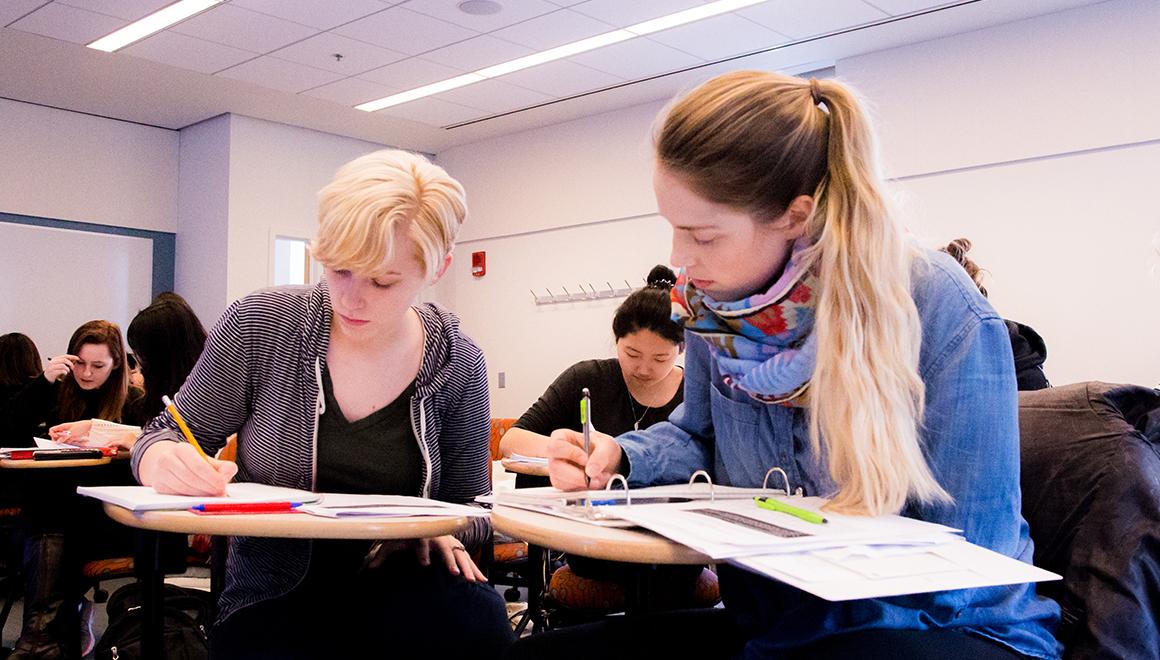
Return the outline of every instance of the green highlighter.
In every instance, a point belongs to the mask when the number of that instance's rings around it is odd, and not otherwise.
[[[824,524],[829,521],[818,513],[790,505],[775,499],[766,497],[755,497],[754,500],[757,506],[764,509],[783,513],[793,516],[810,523],[817,524]]]

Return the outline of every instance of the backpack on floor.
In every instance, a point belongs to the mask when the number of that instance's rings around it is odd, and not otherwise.
[[[164,635],[165,657],[169,660],[209,660],[208,631],[212,605],[209,593],[166,584],[164,590]],[[134,583],[120,587],[110,597],[106,606],[108,626],[95,647],[94,656],[97,660],[144,660],[142,653],[142,640],[144,629],[144,623],[139,585]]]

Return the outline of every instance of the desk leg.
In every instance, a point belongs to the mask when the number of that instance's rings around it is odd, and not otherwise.
[[[527,609],[515,630],[518,639],[522,634],[530,621],[532,625],[532,632],[537,633],[544,629],[543,595],[544,591],[544,573],[547,554],[543,548],[533,544],[528,544],[528,560],[526,566],[525,583],[528,594]]]
[[[161,532],[138,530],[138,552],[135,562],[138,584],[141,591],[144,620],[144,635],[142,641],[143,657],[163,660],[165,656],[163,619],[163,602],[164,574],[161,564]]]
[[[655,611],[659,608],[655,602],[654,586],[657,566],[653,564],[646,565],[641,564],[633,572],[633,576],[626,590],[625,614],[629,615],[647,613]]]

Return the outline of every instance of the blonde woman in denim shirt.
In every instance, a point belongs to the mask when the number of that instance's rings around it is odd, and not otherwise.
[[[869,515],[895,513],[961,528],[969,541],[1030,563],[1033,549],[1020,509],[1017,397],[1006,326],[953,259],[912,245],[890,212],[876,166],[872,132],[861,104],[849,87],[832,80],[806,80],[765,72],[738,72],[714,78],[675,103],[657,128],[654,186],[660,212],[673,227],[672,262],[684,271],[673,294],[675,314],[685,323],[687,342],[685,401],[665,423],[617,437],[598,436],[588,457],[574,431],[556,431],[549,449],[552,484],[565,489],[582,488],[586,474],[599,489],[618,471],[635,486],[682,482],[696,469],[708,469],[718,484],[759,487],[768,468],[780,465],[806,494],[828,496],[830,511]],[[722,565],[720,578],[725,610],[674,625],[649,618],[614,622],[589,635],[610,645],[593,655],[674,652],[743,657],[1054,658],[1060,650],[1052,634],[1060,610],[1052,601],[1037,597],[1031,584],[832,603],[757,575]],[[568,656],[547,636],[513,648],[513,654]]]

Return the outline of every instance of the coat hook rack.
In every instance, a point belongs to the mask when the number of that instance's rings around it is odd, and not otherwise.
[[[598,288],[590,282],[578,284],[578,291],[574,293],[565,286],[560,287],[563,293],[559,294],[553,293],[550,288],[545,288],[545,295],[537,294],[534,289],[528,289],[536,305],[545,305],[626,297],[641,287],[634,287],[628,280],[624,280],[624,287],[616,287],[609,281],[605,281],[605,288]]]

